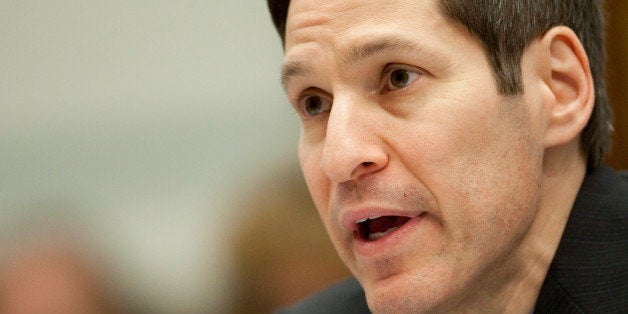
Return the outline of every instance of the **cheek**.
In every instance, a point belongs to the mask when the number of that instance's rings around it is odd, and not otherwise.
[[[317,209],[324,223],[327,223],[329,196],[329,180],[327,180],[320,166],[320,150],[315,147],[306,143],[301,139],[299,146],[299,160],[308,189],[311,195]]]
[[[520,141],[515,134],[511,133],[509,137],[491,144],[487,144],[484,150],[471,150],[478,153],[476,157],[466,158],[461,159],[452,178],[449,189],[457,192],[456,198],[447,203],[449,210],[447,214],[454,225],[467,227],[458,229],[470,234],[466,235],[481,241],[509,241],[518,238],[531,222],[538,198],[539,193],[538,188],[541,158],[536,157],[534,151],[526,148],[526,141]],[[467,208],[464,212],[455,211],[455,208]],[[513,237],[509,240],[503,238]]]
[[[525,224],[534,208],[538,192],[538,184],[542,158],[542,148],[531,144],[539,142],[530,130],[533,126],[525,121],[526,113],[518,112],[502,113],[498,104],[487,111],[461,110],[448,110],[448,115],[432,115],[429,123],[410,125],[404,125],[400,133],[412,136],[397,140],[398,153],[405,165],[432,193],[441,212],[444,228],[449,229],[451,237],[478,237],[472,234],[452,234],[459,231],[467,232],[491,233],[484,230],[493,228],[503,230]],[[485,105],[497,104],[485,100]],[[514,106],[526,106],[523,102]],[[463,108],[475,108],[467,104]]]

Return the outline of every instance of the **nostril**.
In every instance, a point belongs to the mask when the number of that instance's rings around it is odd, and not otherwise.
[[[364,174],[375,171],[378,165],[376,162],[362,162],[354,170],[351,174],[351,179],[354,179]]]

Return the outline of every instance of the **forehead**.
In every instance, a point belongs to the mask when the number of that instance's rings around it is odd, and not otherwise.
[[[439,0],[371,0],[367,1],[351,0],[323,0],[319,1],[293,0],[289,9],[286,27],[286,38],[284,63],[282,67],[282,82],[286,91],[291,86],[292,78],[301,77],[337,78],[340,76],[350,76],[347,66],[357,66],[352,68],[360,68],[362,64],[354,61],[363,61],[372,56],[379,56],[383,59],[397,59],[388,61],[414,64],[420,60],[424,62],[431,59],[431,65],[441,67],[453,65],[454,60],[464,59],[470,47],[480,45],[468,32],[464,26],[446,19],[439,9]],[[422,67],[428,64],[415,64]],[[375,58],[370,60],[377,62]]]
[[[436,27],[438,23],[443,23],[443,16],[438,9],[437,0],[345,0],[341,1],[333,0],[314,1],[310,0],[292,0],[290,5],[286,22],[286,51],[296,44],[307,42],[327,42],[331,44],[341,45],[351,39],[379,32],[394,32],[404,30],[411,30],[418,31]]]

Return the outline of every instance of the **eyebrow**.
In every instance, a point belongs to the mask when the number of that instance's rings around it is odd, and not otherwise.
[[[290,61],[283,64],[281,70],[281,83],[285,91],[287,89],[287,85],[290,78],[297,76],[305,75],[307,73],[313,71],[311,70],[312,66],[309,62]]]
[[[349,48],[347,53],[342,59],[344,63],[350,65],[358,62],[364,59],[389,51],[400,51],[407,53],[419,54],[424,50],[413,42],[403,38],[393,36],[384,38],[377,39],[361,44]],[[289,61],[282,65],[281,76],[281,83],[285,91],[289,81],[292,77],[305,75],[312,71],[313,65],[306,61]]]

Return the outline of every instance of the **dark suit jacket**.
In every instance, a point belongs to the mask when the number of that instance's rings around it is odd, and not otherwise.
[[[534,311],[536,313],[628,313],[628,173],[620,174],[606,167],[602,167],[587,174],[577,197],[562,238],[539,295]],[[289,309],[284,313],[369,313],[363,290],[355,279],[349,279],[333,286]]]

